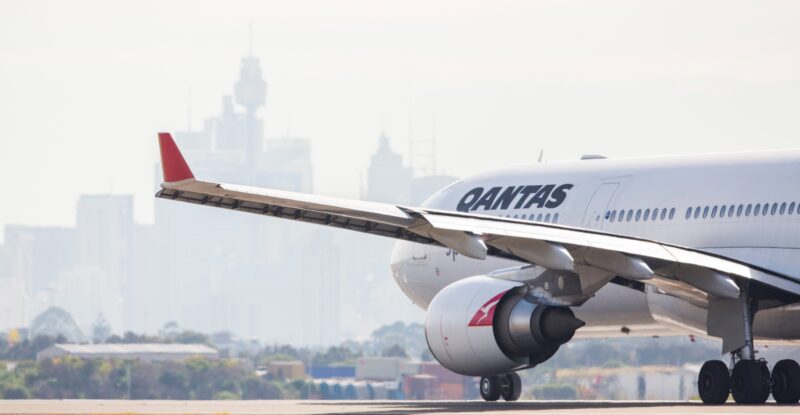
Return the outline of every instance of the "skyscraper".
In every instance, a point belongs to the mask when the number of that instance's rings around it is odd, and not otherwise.
[[[58,297],[67,304],[73,304],[71,311],[80,324],[88,325],[101,312],[107,317],[110,324],[120,330],[125,330],[130,326],[133,313],[129,296],[132,273],[133,248],[134,236],[133,199],[132,195],[81,195],[77,203],[76,216],[76,267],[61,278],[65,289]]]
[[[303,243],[314,230],[307,228],[297,228],[278,220],[233,212],[218,212],[203,207],[171,204],[162,200],[156,200],[156,244],[160,245],[156,268],[161,275],[158,281],[164,288],[164,293],[155,293],[162,308],[157,315],[178,321],[184,326],[206,331],[229,330],[243,337],[285,341],[303,342],[303,325],[285,325],[273,319],[292,307],[305,306],[304,282],[297,264],[317,261],[303,257]],[[253,56],[243,57],[239,77],[234,86],[234,96],[223,96],[221,115],[205,120],[202,131],[177,131],[174,135],[195,175],[226,182],[305,192],[312,192],[310,141],[304,138],[288,137],[265,139],[264,124],[258,113],[266,101],[266,83],[262,77],[259,60]]]
[[[391,149],[389,137],[382,132],[379,138],[377,151],[372,155],[368,170],[366,199],[371,201],[404,204],[409,204],[411,195],[412,169],[403,164],[402,156]]]

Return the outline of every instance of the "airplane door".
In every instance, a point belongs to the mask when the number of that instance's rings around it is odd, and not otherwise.
[[[598,187],[592,197],[585,213],[582,225],[584,228],[595,229],[601,229],[605,220],[605,214],[613,196],[619,187],[619,183],[603,183]]]

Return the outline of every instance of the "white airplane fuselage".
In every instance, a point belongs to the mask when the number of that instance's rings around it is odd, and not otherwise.
[[[537,221],[584,228],[660,241],[712,253],[779,273],[790,279],[800,279],[800,150],[719,155],[631,159],[627,160],[597,159],[540,164],[502,169],[461,180],[438,192],[424,203],[426,208],[499,216],[526,221]],[[614,284],[607,284],[583,305],[574,308],[575,314],[588,324],[577,331],[577,337],[602,337],[620,335],[706,334],[706,309],[649,288],[642,292]],[[396,244],[392,257],[392,275],[405,294],[424,310],[441,289],[457,280],[523,264],[514,260],[492,257],[482,260],[471,259],[442,247],[401,241]],[[754,324],[755,335],[760,339],[785,340],[800,339],[800,303],[759,311]]]

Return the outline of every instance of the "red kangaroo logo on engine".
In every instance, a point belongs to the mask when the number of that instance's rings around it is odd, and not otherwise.
[[[493,297],[484,304],[475,314],[469,322],[468,327],[487,326],[491,326],[493,322],[493,316],[497,305],[502,297],[507,291],[506,290]]]

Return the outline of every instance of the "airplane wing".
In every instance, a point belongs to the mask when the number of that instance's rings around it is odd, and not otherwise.
[[[800,295],[800,282],[788,276],[718,255],[656,241],[592,230],[538,222],[523,221],[506,218],[337,198],[196,180],[169,133],[159,133],[164,181],[156,197],[313,223],[415,242],[443,246],[470,258],[483,259],[487,256],[510,258],[569,275],[576,275],[583,285],[593,279],[593,289],[583,293],[589,296],[607,282],[611,281],[643,290],[644,284],[650,284],[662,293],[675,296],[704,307],[713,299],[731,300],[739,298],[741,281],[754,281],[762,291],[760,307],[775,306],[797,300]]]

